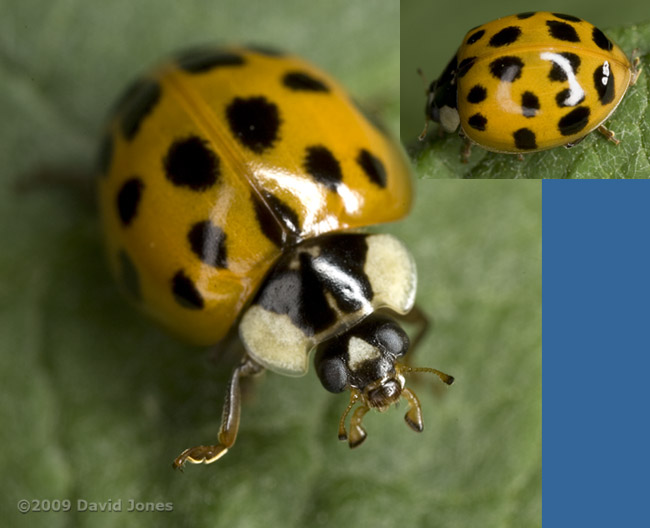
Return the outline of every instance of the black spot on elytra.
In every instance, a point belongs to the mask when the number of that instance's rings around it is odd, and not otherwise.
[[[161,97],[161,88],[158,82],[147,79],[143,79],[133,84],[117,105],[121,114],[121,131],[125,138],[130,141],[134,138],[146,117],[151,113]]]
[[[594,27],[592,31],[592,38],[595,44],[600,48],[606,51],[611,51],[613,44],[606,36],[601,30],[596,27]]]
[[[304,72],[296,71],[285,73],[282,82],[284,86],[294,91],[325,92],[329,92],[328,86],[322,81]]]
[[[513,136],[516,148],[522,150],[532,150],[537,149],[536,138],[535,133],[531,130],[527,128],[521,128],[513,133]]]
[[[536,12],[526,12],[516,15],[517,18],[522,20],[525,19],[529,18],[536,14]]]
[[[173,277],[171,281],[172,292],[177,303],[184,308],[198,310],[204,308],[204,300],[193,281],[185,274],[183,270],[179,270]]]
[[[141,200],[144,187],[143,181],[137,177],[133,177],[122,184],[116,198],[116,203],[119,216],[121,221],[124,226],[128,226],[136,216],[138,211],[138,207]]]
[[[580,42],[580,39],[574,27],[566,23],[553,20],[547,20],[546,23],[548,27],[550,35],[554,38],[558,40],[570,42]]]
[[[304,164],[305,170],[319,183],[323,184],[332,191],[336,190],[337,185],[341,183],[343,176],[339,162],[334,156],[330,150],[323,146],[318,145],[307,148]]]
[[[516,26],[510,26],[501,30],[491,37],[489,41],[489,46],[494,47],[500,47],[504,46],[509,45],[517,41],[521,34],[521,29]]]
[[[100,144],[97,156],[97,164],[99,172],[101,176],[106,176],[109,171],[113,155],[114,147],[113,137],[110,133],[106,133]]]
[[[121,250],[118,254],[118,279],[120,283],[126,291],[129,294],[136,300],[141,301],[141,293],[139,275],[136,267],[131,259],[125,251]]]
[[[558,107],[565,107],[569,106],[567,103],[567,99],[568,99],[572,96],[571,90],[568,88],[559,92],[556,96],[556,103]],[[584,92],[582,96],[578,101],[577,100],[574,104],[569,105],[571,106],[576,106],[584,101],[585,97]]]
[[[558,129],[562,135],[567,136],[573,135],[581,131],[587,126],[590,114],[589,108],[585,106],[581,106],[576,108],[561,118],[558,123]]]
[[[487,123],[487,118],[479,113],[477,113],[469,117],[468,122],[469,126],[477,130],[481,131],[485,131]]]
[[[566,71],[557,63],[555,61],[551,61],[551,70],[549,74],[549,80],[556,82],[566,82],[568,78]],[[577,74],[581,64],[581,60],[579,56],[573,53],[567,52],[563,52],[559,54],[568,60],[571,68],[574,74]]]
[[[209,220],[205,220],[194,224],[188,233],[187,238],[194,254],[203,262],[208,265],[218,268],[227,268],[227,258],[226,235],[222,229],[214,224]]]
[[[570,15],[563,14],[559,13],[551,13],[556,17],[567,21],[576,22],[583,22],[580,18]]]
[[[467,101],[470,103],[477,104],[481,102],[486,99],[487,95],[486,88],[481,85],[476,85],[472,87],[467,96]]]
[[[520,77],[524,64],[520,58],[515,56],[503,56],[496,59],[490,63],[490,71],[493,76],[502,81],[513,82]]]
[[[197,136],[190,136],[183,139],[177,140],[170,146],[163,160],[163,166],[167,179],[176,186],[189,188],[194,191],[203,191],[216,184],[220,174],[220,160],[216,153],[209,147],[209,143]]]
[[[280,125],[280,117],[277,105],[269,101],[263,96],[244,98],[237,97],[227,106],[226,115],[230,129],[234,137],[245,147],[257,154],[261,154],[266,150],[272,148],[277,139]]]
[[[207,48],[197,48],[182,52],[177,58],[177,63],[180,68],[190,73],[203,73],[219,67],[224,67],[241,66],[245,64],[245,58],[240,54],[223,50]]]
[[[356,161],[371,182],[382,188],[386,187],[387,179],[387,174],[384,166],[381,160],[365,149],[361,149],[356,159]]]
[[[477,31],[471,35],[470,36],[467,40],[466,44],[470,45],[475,43],[483,37],[485,33],[485,30],[481,30]]]
[[[605,105],[610,103],[614,100],[615,92],[615,88],[614,75],[610,64],[608,62],[606,68],[604,64],[598,67],[594,72],[593,79],[595,88],[598,94],[601,104]]]
[[[291,239],[297,238],[300,232],[300,223],[298,215],[292,208],[274,195],[262,189],[261,196],[254,192],[251,195],[257,221],[261,231],[272,243],[279,247],[283,247]]]
[[[457,70],[457,76],[461,78],[467,74],[474,64],[476,60],[476,57],[467,57],[461,61],[458,65]]]
[[[538,98],[533,92],[527,91],[522,94],[521,107],[522,105],[522,112],[525,117],[534,117],[540,108],[540,103]]]

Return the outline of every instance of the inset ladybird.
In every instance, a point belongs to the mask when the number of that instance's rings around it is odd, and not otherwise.
[[[491,151],[510,153],[534,152],[561,146],[572,147],[597,128],[616,144],[615,134],[602,125],[617,107],[630,85],[634,84],[640,72],[637,58],[631,62],[622,50],[600,30],[589,23],[574,16],[547,12],[530,12],[501,18],[474,28],[467,33],[459,49],[439,78],[430,85],[426,110],[427,126],[430,119],[439,123],[444,131],[453,132],[458,129],[471,142]],[[426,136],[426,126],[420,140]]]
[[[451,385],[453,378],[434,369],[409,367],[402,362],[409,348],[409,338],[396,321],[415,313],[416,269],[408,250],[393,236],[357,232],[362,227],[400,219],[409,212],[412,192],[409,166],[398,146],[366,119],[335,79],[299,58],[264,49],[235,47],[224,49],[201,48],[183,54],[135,82],[118,102],[101,149],[99,188],[100,206],[110,265],[119,283],[134,301],[160,323],[189,342],[204,345],[216,344],[237,323],[245,352],[227,387],[220,431],[216,444],[186,449],[173,463],[180,468],[185,462],[210,463],[224,455],[236,440],[240,416],[240,380],[267,369],[293,377],[307,373],[310,351],[316,349],[315,366],[323,387],[334,393],[351,390],[350,402],[339,425],[339,437],[355,447],[366,438],[361,419],[370,408],[384,410],[404,397],[408,404],[405,418],[412,430],[423,430],[419,400],[405,384],[405,375],[413,371],[430,371]],[[344,420],[357,403],[347,428]]]

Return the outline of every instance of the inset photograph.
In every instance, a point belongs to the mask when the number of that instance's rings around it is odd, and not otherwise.
[[[650,165],[646,148],[650,134],[645,115],[648,84],[642,72],[650,42],[650,23],[640,24],[638,10],[613,9],[610,3],[587,11],[577,1],[573,10],[570,2],[564,4],[561,11],[520,11],[520,4],[504,2],[463,10],[415,1],[401,3],[401,137],[415,163],[419,176],[431,178],[564,178],[568,179],[645,178],[650,177]]]

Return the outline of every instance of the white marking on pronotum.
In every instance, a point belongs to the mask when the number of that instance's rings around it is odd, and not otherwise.
[[[565,106],[575,106],[583,100],[585,93],[577,79],[575,73],[569,60],[560,54],[551,52],[544,52],[540,54],[540,59],[550,61],[558,65],[565,72],[569,85],[569,92],[562,104]]]
[[[607,86],[609,78],[610,72],[609,64],[608,61],[605,61],[602,67],[603,76],[601,80],[601,83],[605,86]]]

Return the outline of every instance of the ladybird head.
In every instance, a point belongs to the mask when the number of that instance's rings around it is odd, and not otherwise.
[[[318,347],[315,357],[315,365],[318,376],[325,389],[336,394],[347,389],[351,391],[350,402],[340,421],[339,436],[340,440],[348,440],[350,447],[356,447],[366,439],[366,433],[361,424],[363,416],[372,408],[383,412],[404,397],[410,405],[405,417],[407,424],[416,431],[422,431],[423,427],[420,405],[414,393],[406,387],[404,374],[413,371],[428,371],[437,373],[445,383],[450,384],[454,381],[452,377],[431,369],[414,369],[403,364],[399,361],[408,351],[410,343],[407,333],[392,318],[383,315],[373,314],[345,332],[325,342]],[[345,427],[345,419],[356,403],[361,404],[354,412],[350,421],[349,435]]]
[[[426,119],[439,123],[446,132],[455,132],[458,128],[460,121],[457,106],[457,59],[455,55],[443,72],[440,77],[432,82],[428,90],[428,96],[425,111]],[[422,140],[426,134],[426,126],[425,131],[421,136]]]

